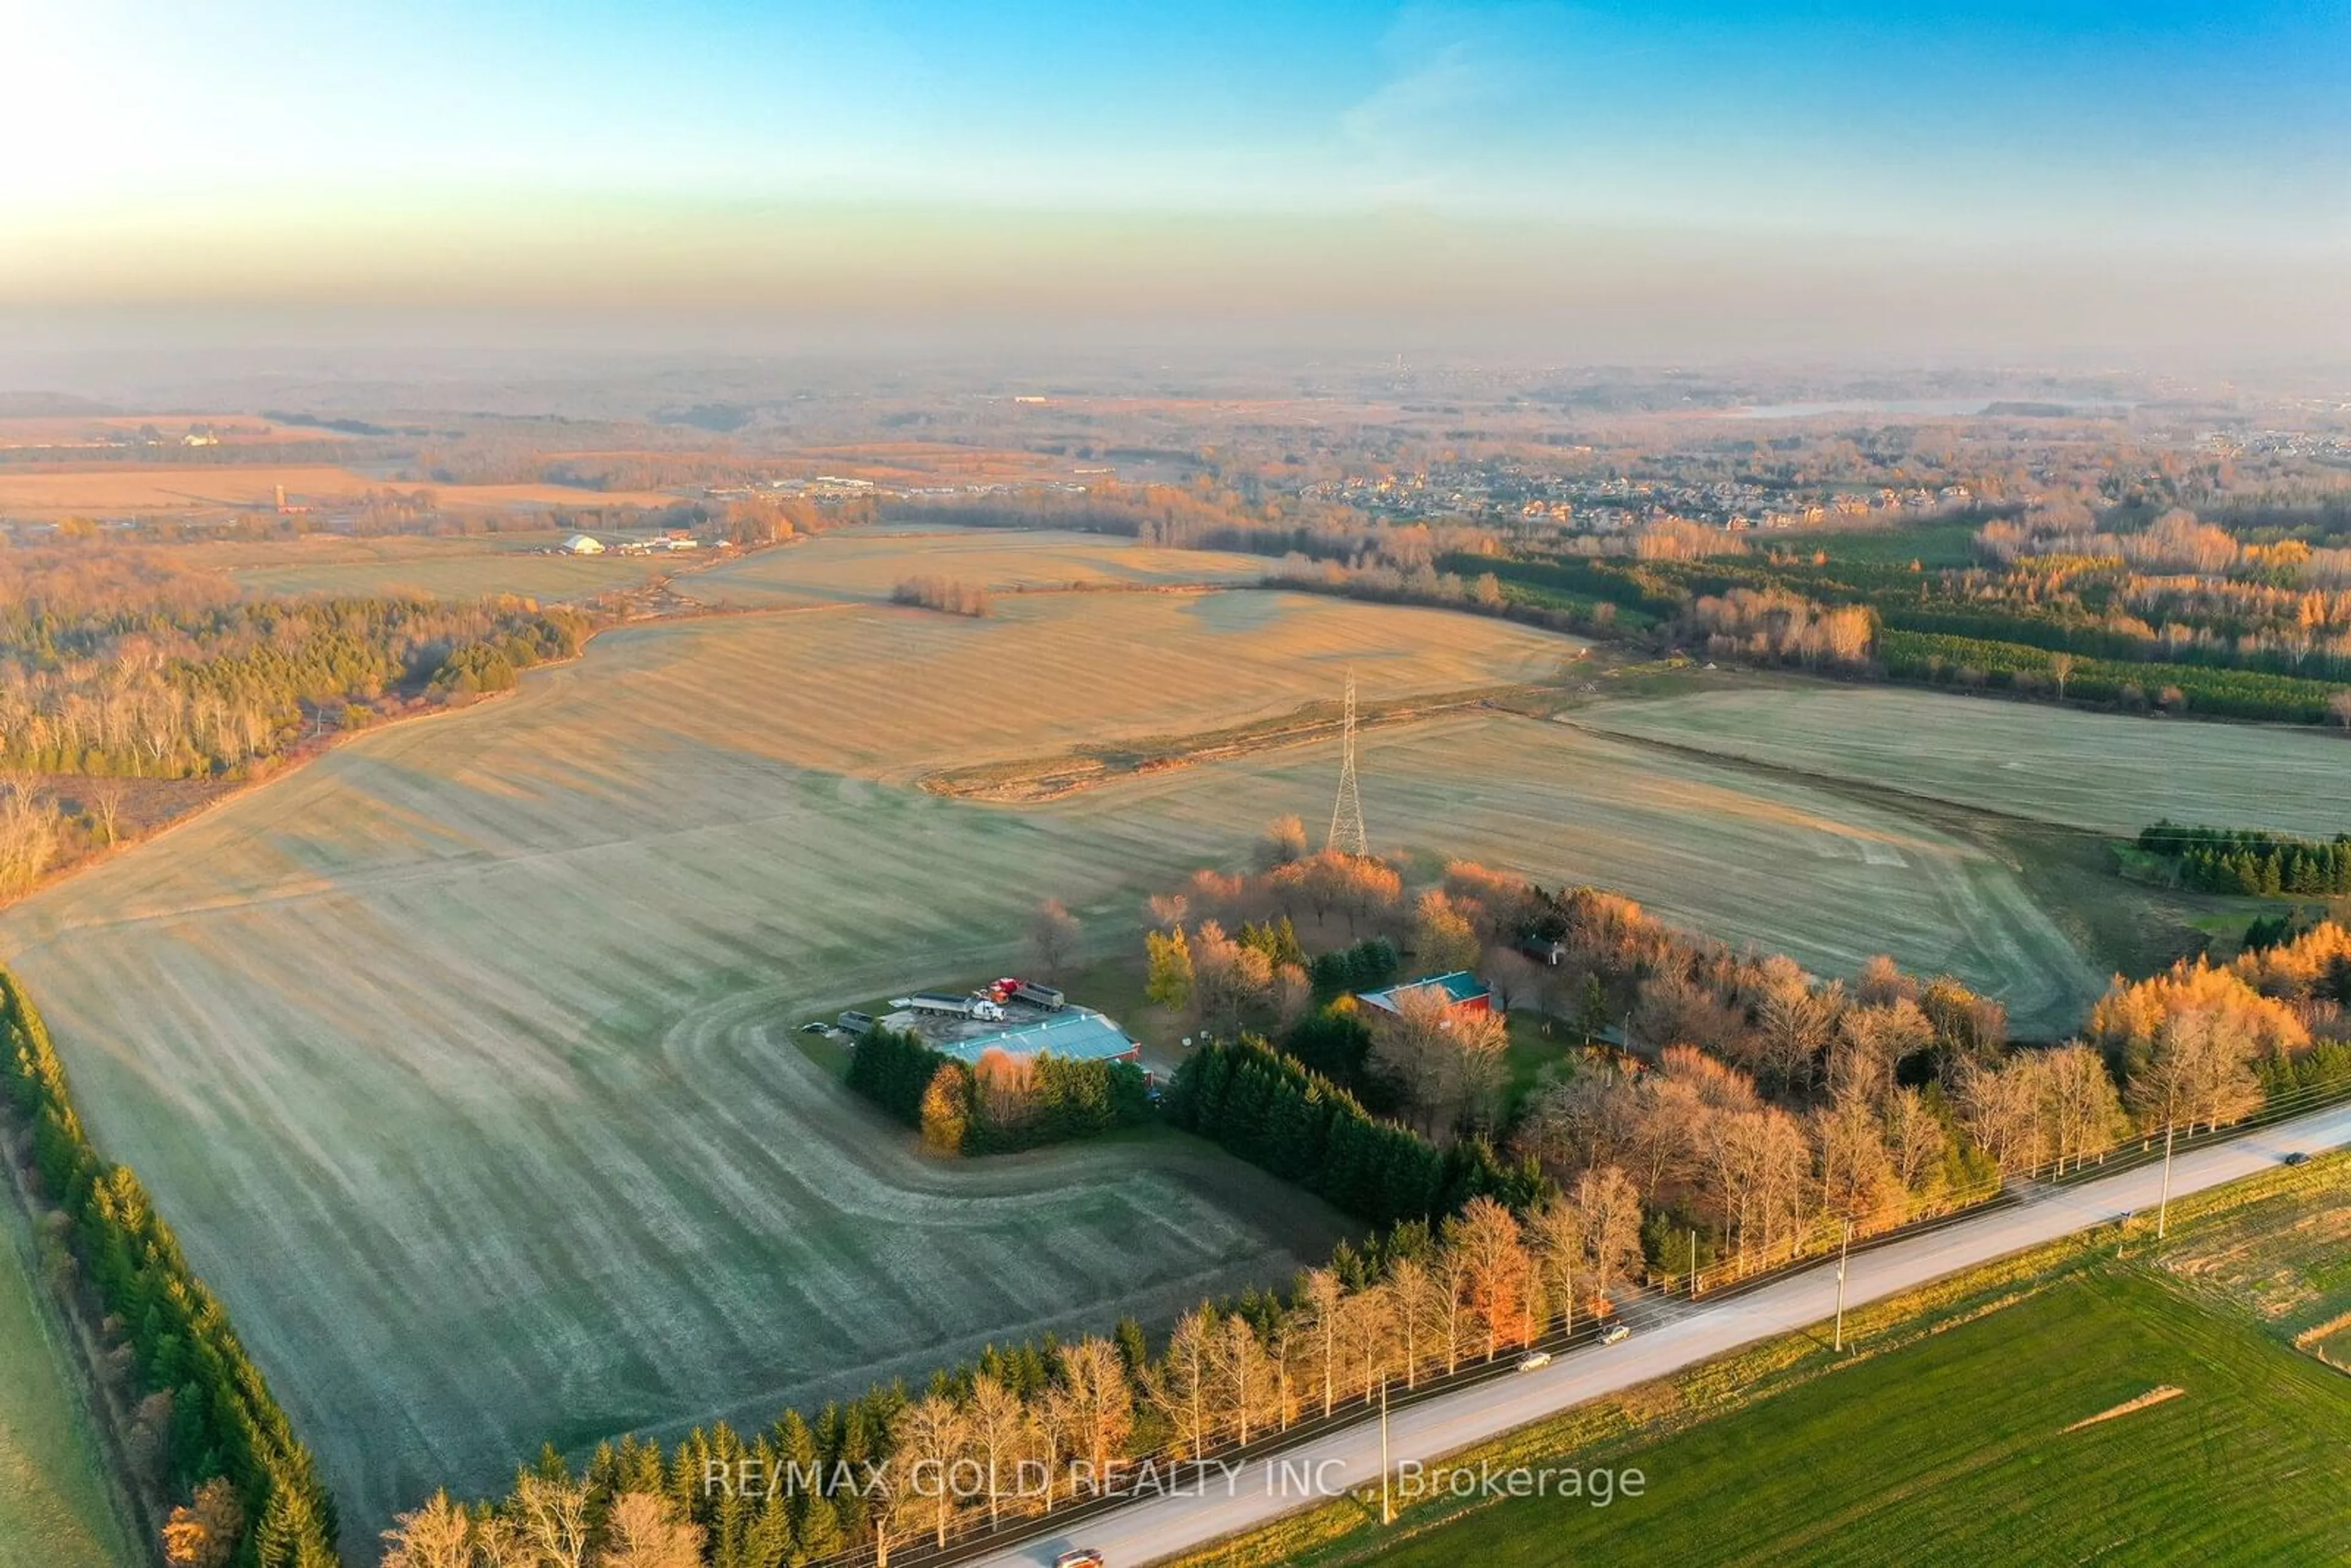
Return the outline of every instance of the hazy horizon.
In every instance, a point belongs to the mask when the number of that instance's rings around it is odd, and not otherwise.
[[[537,5],[321,8],[237,0],[193,13],[132,4],[30,6],[19,57],[40,62],[0,110],[0,131],[48,153],[0,172],[12,222],[0,245],[0,327],[17,347],[442,341],[765,350],[898,335],[948,341],[1290,343],[1375,350],[1502,348],[1583,359],[1867,353],[2311,358],[2351,348],[2351,19],[2339,5],[2259,5],[2220,17],[2179,5],[1215,5],[1114,18],[1061,3],[969,14],[935,4],[754,5],[729,0],[585,13]]]

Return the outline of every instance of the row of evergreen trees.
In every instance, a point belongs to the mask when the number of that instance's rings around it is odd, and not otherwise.
[[[1506,1166],[1482,1140],[1468,1139],[1443,1149],[1406,1128],[1372,1116],[1352,1094],[1259,1040],[1246,1036],[1236,1041],[1212,1040],[1196,1049],[1176,1073],[1166,1103],[1170,1120],[1272,1174],[1312,1190],[1341,1210],[1383,1228],[1401,1222],[1440,1220],[1482,1195],[1520,1212],[1543,1200],[1552,1187],[1531,1162]]]
[[[16,1127],[29,1130],[37,1189],[71,1221],[66,1241],[99,1314],[129,1346],[131,1375],[141,1396],[169,1396],[172,1427],[163,1462],[172,1491],[186,1497],[217,1477],[228,1481],[247,1528],[226,1560],[242,1568],[336,1568],[336,1519],[331,1500],[316,1476],[312,1456],[298,1438],[210,1290],[195,1276],[131,1170],[106,1162],[93,1147],[73,1107],[64,1072],[37,1013],[13,977],[0,971],[0,1084]]]
[[[917,1033],[872,1027],[854,1045],[846,1079],[848,1086],[872,1100],[890,1115],[913,1128],[922,1124],[924,1097],[935,1075],[953,1059],[931,1049]]]
[[[2351,892],[2351,835],[2337,835],[2330,841],[2312,841],[2260,830],[2182,826],[2165,821],[2143,829],[2137,847],[2172,864],[2182,886],[2199,892],[2268,895],[2304,894],[2319,895]]]
[[[2059,680],[2058,653],[2028,644],[1916,632],[1887,626],[1876,637],[1877,662],[1891,679],[1942,684],[1975,678],[1991,689],[2058,690],[2071,700],[2135,706],[2158,702],[2166,690],[2178,693],[2179,706],[2202,716],[2311,724],[2329,722],[2331,699],[2346,689],[2331,683],[2256,671],[2208,667],[2171,662],[2127,662],[2079,656]]]

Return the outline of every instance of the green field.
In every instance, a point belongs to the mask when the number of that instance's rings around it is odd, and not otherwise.
[[[2351,1403],[2340,1375],[2129,1270],[2110,1270],[2070,1279],[2037,1297],[1609,1460],[1645,1472],[1646,1495],[1596,1509],[1584,1502],[1526,1500],[1494,1504],[1375,1554],[1382,1564],[1746,1563],[2319,1563],[2351,1554],[2351,1518],[2339,1504],[2351,1481]],[[2166,1385],[2182,1396],[2068,1432],[2066,1428]]]
[[[1918,794],[1966,806],[2126,836],[2165,816],[2179,821],[2269,829],[2323,837],[2351,829],[2351,741],[2314,730],[2090,713],[2036,704],[1886,688],[1759,681],[1751,685],[1651,700],[1600,704],[1578,712],[1578,720],[1595,728]]]
[[[1831,559],[1869,564],[1907,565],[1916,560],[1924,570],[1973,565],[1976,559],[1973,545],[1976,525],[1961,522],[1847,531],[1801,531],[1769,538],[1769,546],[1792,550],[1807,558],[1813,550],[1824,550]]]
[[[0,1199],[0,1568],[131,1568],[146,1558],[134,1550],[113,1500],[104,1456],[89,1422],[79,1372],[65,1344],[64,1331],[31,1278],[30,1236],[12,1199]]]
[[[2210,1189],[2173,1204],[2169,1240],[2158,1250],[2144,1217],[2123,1237],[2112,1226],[1965,1271],[1851,1313],[1844,1355],[1818,1325],[1574,1407],[1447,1459],[1450,1466],[1643,1472],[1643,1495],[1610,1501],[1441,1496],[1412,1504],[1384,1531],[1373,1493],[1353,1494],[1184,1557],[1182,1568],[1351,1568],[1357,1564],[2128,1563],[2296,1563],[2342,1561],[2351,1546],[2351,1520],[2335,1502],[2351,1473],[2351,1404],[2340,1373],[2310,1354],[2308,1323],[2351,1301],[2342,1245],[2351,1220],[2351,1154],[2338,1154]]]
[[[2214,1200],[2205,1196],[2181,1206],[2185,1228],[2177,1243],[2165,1248],[2161,1267],[2182,1290],[2230,1311],[2241,1312],[2275,1338],[2345,1367],[2351,1367],[2351,1156],[2339,1156],[2304,1166],[2298,1179],[2277,1181],[2257,1201],[2227,1205],[2208,1218],[2201,1212]]]

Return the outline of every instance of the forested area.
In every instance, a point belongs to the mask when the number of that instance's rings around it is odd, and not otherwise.
[[[59,861],[117,842],[126,780],[241,779],[307,741],[354,728],[419,702],[447,702],[514,688],[523,669],[576,654],[598,622],[593,613],[505,596],[467,604],[403,596],[246,600],[224,575],[189,570],[160,550],[0,550],[0,898],[27,891]],[[76,776],[70,819],[44,777]]]
[[[208,1568],[335,1568],[336,1521],[332,1501],[316,1477],[312,1460],[242,1346],[219,1301],[193,1273],[133,1172],[103,1160],[82,1128],[62,1068],[37,1011],[12,977],[0,972],[0,1076],[6,1087],[8,1158],[37,1205],[47,1281],[96,1333],[106,1351],[100,1398],[133,1413],[123,1443],[134,1469],[129,1484],[172,1505],[162,1536],[169,1562]]]
[[[2338,835],[2329,841],[2312,841],[2262,830],[2190,827],[2162,821],[2142,830],[2136,841],[2138,850],[2158,860],[2184,888],[2198,892],[2264,895],[2321,895],[2351,893],[2351,835]],[[2351,994],[2335,998],[2351,1001]]]
[[[993,606],[990,593],[986,585],[925,573],[904,579],[894,585],[891,595],[893,602],[974,618],[986,618]]]
[[[1374,1222],[1446,1210],[1473,1190],[1512,1198],[1529,1190],[1511,1160],[1531,1159],[1559,1187],[1596,1168],[1625,1174],[1651,1224],[1654,1266],[1687,1269],[1689,1245],[1743,1271],[1832,1241],[1845,1225],[1865,1233],[1979,1200],[2021,1170],[2072,1168],[2156,1127],[2225,1125],[2260,1105],[2272,1086],[2331,1083],[2346,1053],[2345,935],[2324,923],[2220,967],[2199,962],[2135,984],[2118,981],[2078,1040],[2050,1047],[2011,1044],[2002,1008],[1947,977],[1920,979],[1876,958],[1854,981],[1819,980],[1782,956],[1761,956],[1669,927],[1623,897],[1587,888],[1552,893],[1466,862],[1416,893],[1379,862],[1302,853],[1289,821],[1270,829],[1253,873],[1201,873],[1181,895],[1155,901],[1162,927],[1146,935],[1155,997],[1229,1040],[1254,1030],[1280,1049],[1249,1040],[1196,1053],[1170,1097],[1171,1113],[1229,1148]],[[1405,994],[1390,1011],[1362,1009],[1332,983],[1369,943],[1404,947],[1416,973],[1475,967],[1499,1005],[1539,1014],[1584,1041],[1518,1103],[1504,1092],[1507,1037],[1490,1015],[1459,1014]],[[1280,982],[1301,930],[1311,945],[1342,917],[1355,946],[1304,960],[1307,997]],[[1479,1168],[1481,1139],[1506,1152],[1496,1181],[1447,1187],[1440,1155]],[[1396,1191],[1356,1169],[1354,1145],[1375,1136],[1392,1145],[1377,1163]]]
[[[402,597],[245,600],[225,577],[185,570],[152,552],[0,552],[0,762],[40,771],[162,778],[229,773],[273,752],[323,719],[407,690],[458,694],[510,688],[517,670],[576,653],[593,622],[586,612],[507,598],[469,604]]]

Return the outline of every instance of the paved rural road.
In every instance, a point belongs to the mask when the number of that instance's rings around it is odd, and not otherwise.
[[[1832,1262],[1710,1306],[1702,1304],[1614,1346],[1591,1346],[1562,1355],[1547,1369],[1443,1396],[1394,1414],[1390,1422],[1391,1463],[1428,1462],[1591,1399],[1653,1379],[1753,1343],[1823,1322],[1835,1312],[1835,1270]],[[1847,1307],[1899,1293],[1932,1280],[2158,1205],[2162,1166],[2158,1163],[2062,1189],[2040,1189],[2025,1202],[1857,1255],[1850,1262]],[[993,1568],[1051,1563],[1058,1553],[1080,1545],[1101,1551],[1110,1568],[1130,1568],[1200,1546],[1314,1502],[1300,1487],[1269,1486],[1268,1462],[1258,1459],[1229,1484],[1213,1472],[1199,1495],[1149,1497],[982,1560]],[[2338,1106],[2175,1157],[2170,1191],[2175,1197],[2263,1171],[2292,1152],[2315,1153],[2351,1143],[2351,1108]],[[1379,1483],[1378,1427],[1367,1422],[1281,1454],[1271,1462],[1293,1476],[1318,1475],[1322,1494]]]

